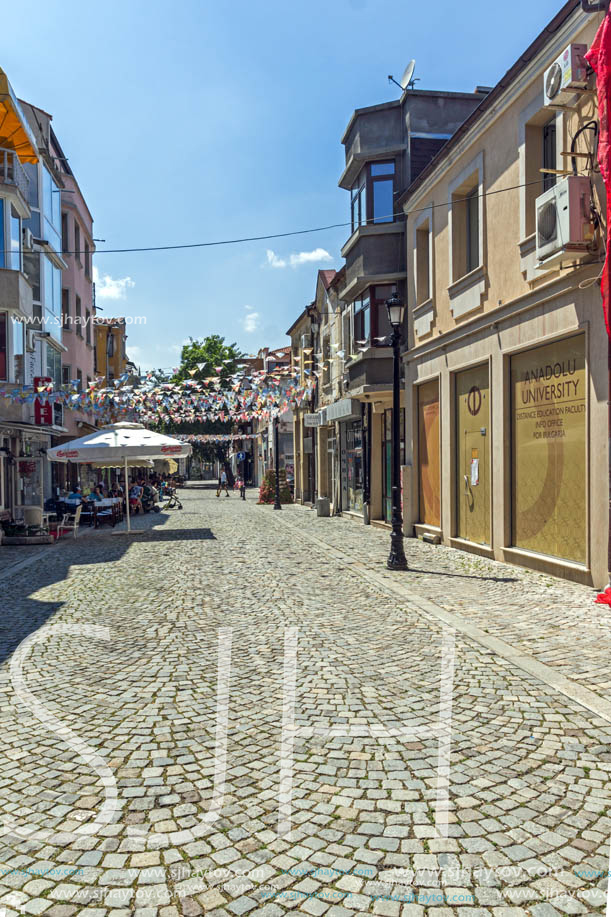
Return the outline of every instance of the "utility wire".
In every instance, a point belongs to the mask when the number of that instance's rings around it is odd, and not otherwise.
[[[291,237],[328,231],[332,229],[350,227],[353,221],[346,221],[312,228],[229,239],[204,242],[140,247],[108,249],[97,249],[93,254],[111,254],[182,250],[240,244],[248,242],[261,241]],[[455,200],[451,202],[435,203],[408,211],[394,212],[383,217],[379,217],[377,223],[390,222],[394,221],[396,217],[407,217],[433,209],[442,208],[449,208],[454,205],[472,200],[475,196]],[[533,185],[542,185],[543,178],[537,180],[478,194],[477,198],[482,199]],[[62,251],[61,255],[84,255],[84,250]],[[372,221],[362,225],[374,225]]]

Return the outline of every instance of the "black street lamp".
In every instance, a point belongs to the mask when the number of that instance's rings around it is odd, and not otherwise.
[[[408,570],[407,560],[404,551],[404,536],[402,528],[403,523],[401,508],[400,469],[400,346],[402,338],[402,329],[405,307],[395,290],[392,295],[386,302],[388,312],[389,322],[392,329],[391,342],[393,349],[393,365],[392,440],[391,449],[392,461],[391,465],[392,515],[391,549],[387,563],[387,567],[392,570]]]
[[[274,453],[275,475],[275,500],[273,508],[275,510],[281,510],[282,508],[280,500],[279,465],[279,419],[277,414],[273,419],[274,435]]]

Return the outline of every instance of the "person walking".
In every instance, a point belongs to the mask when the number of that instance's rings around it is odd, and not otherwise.
[[[224,490],[226,497],[229,497],[228,484],[228,479],[227,474],[225,469],[223,468],[220,473],[217,492],[217,497],[219,497],[222,490]]]

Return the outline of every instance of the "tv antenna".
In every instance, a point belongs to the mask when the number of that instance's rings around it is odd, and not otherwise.
[[[411,60],[405,70],[400,82],[396,81],[393,75],[388,75],[388,81],[393,83],[404,91],[415,88],[415,82],[420,81],[419,78],[414,78],[414,73],[416,64],[416,60]]]

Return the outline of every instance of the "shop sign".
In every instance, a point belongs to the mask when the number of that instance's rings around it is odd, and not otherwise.
[[[347,398],[336,402],[326,407],[326,419],[328,423],[336,420],[343,420],[361,417],[361,404],[358,400]]]
[[[586,562],[586,405],[587,385],[584,336],[580,335],[516,355],[511,359],[513,450],[513,539],[516,546],[581,563]]]
[[[319,413],[313,413],[311,414],[305,414],[303,418],[304,426],[308,428],[317,427],[321,425],[321,417]]]
[[[43,403],[40,398],[36,398],[34,405],[34,420],[36,425],[53,425],[53,405],[47,401]],[[49,377],[35,377],[33,381],[35,391],[50,384],[54,381]]]

